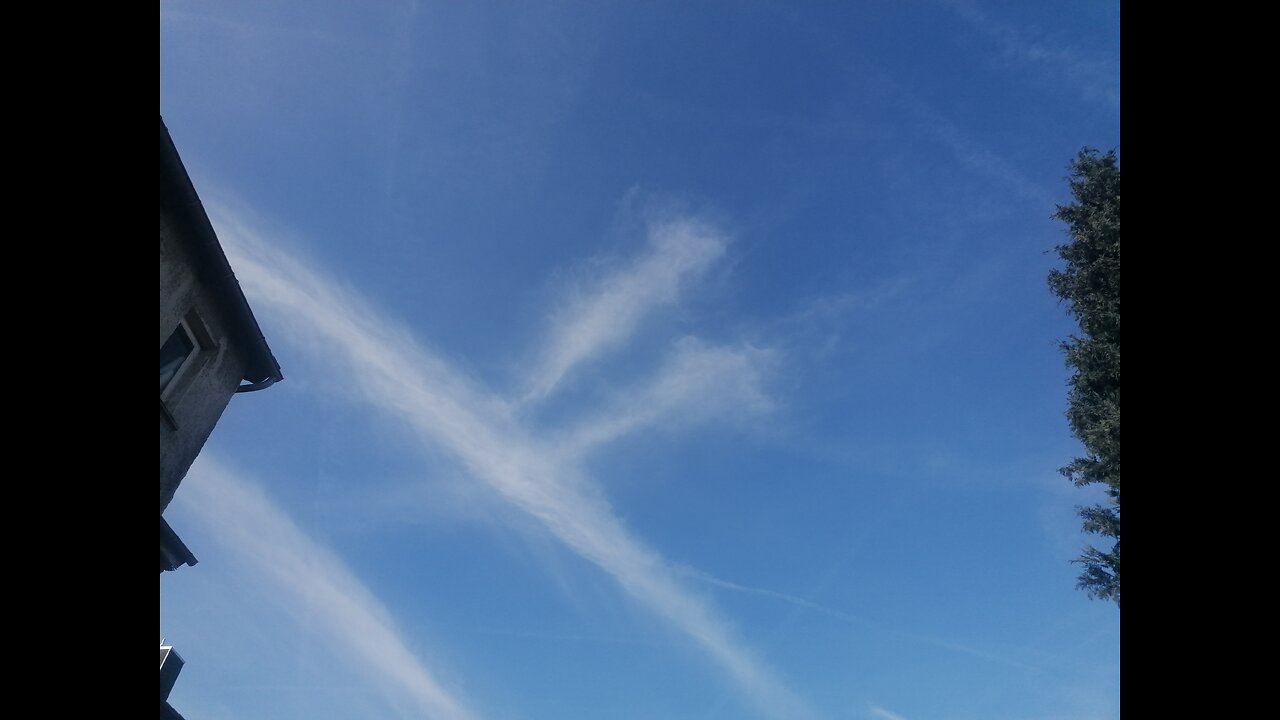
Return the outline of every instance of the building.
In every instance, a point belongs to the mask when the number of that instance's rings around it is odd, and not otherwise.
[[[160,648],[160,720],[183,720],[182,716],[168,703],[168,698],[183,665],[183,660],[172,647],[162,644]]]
[[[168,531],[170,553],[166,554],[166,534],[163,512],[234,394],[262,390],[283,379],[280,367],[266,341],[226,257],[164,123],[160,121],[160,458],[161,570],[195,562],[172,530]]]
[[[282,379],[281,369],[265,339],[229,263],[162,118],[160,130],[160,572],[196,563],[195,557],[164,517],[164,511],[234,394],[263,390]],[[161,717],[181,718],[166,701],[182,661],[171,648],[161,647]]]

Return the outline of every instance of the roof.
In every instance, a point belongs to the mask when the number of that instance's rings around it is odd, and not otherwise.
[[[227,309],[233,332],[249,354],[243,377],[252,385],[241,386],[242,390],[257,389],[283,379],[281,369],[268,344],[225,254],[164,122],[160,117],[160,208],[176,216],[189,231],[200,277],[220,298]]]
[[[160,515],[160,572],[175,570],[183,565],[194,566],[198,561],[189,549],[163,517]]]

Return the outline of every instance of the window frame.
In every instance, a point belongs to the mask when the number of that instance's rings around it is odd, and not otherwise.
[[[197,357],[203,349],[198,339],[192,331],[185,318],[180,321],[161,347],[168,344],[174,337],[180,333],[185,337],[190,347],[175,371],[160,390],[160,398],[163,400],[173,395],[185,375],[195,363]]]
[[[169,337],[178,332],[183,332],[193,346],[161,392],[160,399],[162,410],[172,418],[171,410],[178,404],[200,370],[218,347],[219,343],[214,342],[205,323],[193,307],[182,317]]]

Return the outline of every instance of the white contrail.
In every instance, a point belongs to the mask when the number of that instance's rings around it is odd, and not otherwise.
[[[211,535],[233,553],[237,565],[264,579],[272,596],[280,599],[285,609],[306,613],[319,621],[313,625],[322,629],[322,635],[361,672],[368,673],[376,686],[398,688],[424,717],[446,720],[468,720],[477,717],[449,692],[406,646],[384,606],[333,553],[310,538],[254,486],[205,453],[195,462],[174,502],[198,522],[208,527]]]
[[[540,442],[513,417],[508,404],[486,393],[413,341],[409,334],[385,321],[354,293],[337,289],[336,283],[266,243],[248,225],[225,213],[219,215],[220,234],[238,275],[255,307],[278,315],[281,326],[320,341],[322,360],[340,362],[343,380],[356,386],[367,403],[412,428],[422,439],[448,452],[475,478],[536,519],[566,546],[610,574],[625,591],[691,638],[731,676],[747,699],[765,716],[791,718],[809,716],[808,708],[741,643],[709,606],[679,584],[668,563],[630,534],[595,488],[563,449],[551,442]],[[621,272],[618,277],[661,275],[673,286],[684,273],[718,252],[719,245],[707,239],[689,239],[689,229],[673,232],[666,242],[694,242],[674,264],[678,271]],[[570,352],[556,353],[553,387],[568,369],[602,347],[584,342]],[[569,323],[598,339],[603,336],[593,320]],[[661,252],[638,263],[646,267],[667,256]],[[580,318],[597,317],[590,311],[582,311]]]

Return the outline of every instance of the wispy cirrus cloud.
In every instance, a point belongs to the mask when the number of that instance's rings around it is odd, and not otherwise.
[[[577,289],[552,318],[549,340],[544,346],[524,399],[528,402],[536,402],[550,395],[574,368],[622,345],[646,314],[658,308],[675,302],[683,285],[704,271],[725,252],[729,240],[709,224],[690,218],[681,218],[652,223],[648,230],[648,247],[643,255],[618,269]]]
[[[189,517],[211,529],[214,539],[229,549],[236,564],[262,579],[271,597],[277,598],[288,611],[305,614],[310,627],[322,629],[317,637],[328,642],[340,657],[347,658],[358,672],[366,673],[372,684],[391,694],[392,705],[407,700],[421,716],[441,720],[469,720],[477,716],[425,666],[404,643],[388,611],[335,554],[309,537],[251,483],[205,453],[193,466],[174,501]]]
[[[576,457],[618,438],[673,417],[680,417],[684,422],[704,420],[711,417],[755,416],[766,412],[773,406],[763,387],[765,370],[776,360],[777,351],[748,345],[734,346],[709,345],[693,337],[684,337],[674,343],[659,371],[645,383],[622,393],[603,411],[580,422],[557,441],[566,456]]]
[[[568,548],[608,573],[626,592],[692,640],[729,675],[748,702],[766,717],[808,717],[808,707],[741,641],[710,605],[683,586],[667,561],[646,546],[627,529],[575,460],[578,454],[654,420],[658,413],[683,407],[681,398],[699,387],[725,387],[707,380],[712,375],[730,378],[729,389],[719,396],[728,401],[764,404],[752,364],[762,353],[711,348],[692,340],[678,343],[669,361],[650,384],[638,391],[654,402],[653,410],[618,416],[606,430],[553,435],[528,427],[515,417],[512,404],[484,390],[417,343],[407,332],[380,316],[354,292],[341,290],[328,276],[264,242],[253,226],[232,212],[215,210],[220,234],[245,289],[259,312],[274,315],[281,327],[325,350],[316,357],[356,387],[362,400],[454,458],[468,475],[532,518]],[[612,272],[556,319],[545,362],[533,376],[534,397],[546,397],[575,366],[625,342],[643,314],[659,304],[673,302],[682,283],[724,252],[725,241],[707,225],[690,220],[668,222],[652,229],[648,254]]]
[[[1115,110],[1120,110],[1120,84],[1119,61],[1087,54],[1075,48],[1064,46],[1029,31],[993,17],[968,0],[939,0],[940,4],[952,11],[978,32],[994,41],[1005,55],[1021,62],[1044,67],[1076,87],[1086,99],[1103,103]]]

